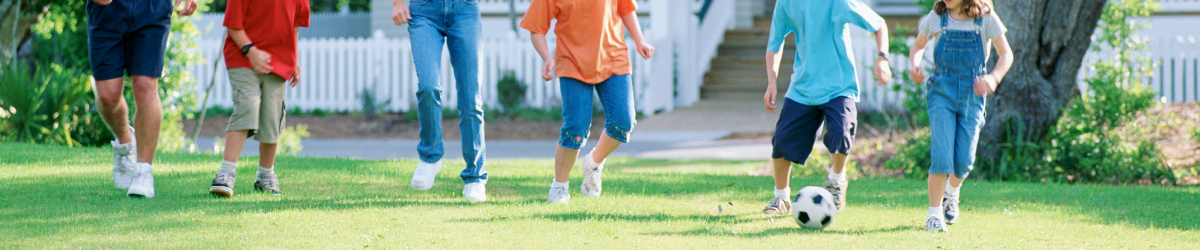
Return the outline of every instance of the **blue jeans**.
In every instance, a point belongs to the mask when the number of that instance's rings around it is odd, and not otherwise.
[[[597,94],[605,112],[605,130],[608,136],[622,143],[627,143],[630,132],[635,124],[634,98],[632,92],[632,83],[629,74],[615,75],[598,84],[588,84],[572,78],[560,77],[560,87],[563,105],[562,112],[564,124],[560,131],[559,146],[569,149],[578,150],[585,144],[588,136],[593,114],[593,91]]]
[[[444,44],[448,46],[456,83],[463,156],[467,167],[459,174],[465,183],[486,182],[488,173],[484,170],[485,154],[483,105],[478,78],[478,44],[481,33],[480,14],[476,0],[412,0],[410,8],[413,18],[409,23],[410,38],[414,62],[418,78],[418,88],[417,93],[421,140],[418,146],[421,161],[430,163],[438,161],[443,157],[442,130],[441,120],[443,107],[441,98],[442,88],[439,82],[441,59]]]
[[[985,99],[975,93],[973,88],[976,77],[985,74],[985,58],[983,40],[979,31],[982,24],[981,19],[975,19],[976,31],[952,30],[944,30],[936,44],[934,59],[937,67],[930,79],[927,88],[927,109],[930,121],[931,137],[931,158],[930,174],[953,174],[958,178],[964,178],[973,168],[980,130],[985,122]],[[947,26],[947,17],[943,14],[941,21],[943,27]]]

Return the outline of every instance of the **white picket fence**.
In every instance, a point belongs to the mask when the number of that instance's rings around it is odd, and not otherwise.
[[[411,55],[411,47],[408,39],[392,39],[375,36],[367,39],[300,39],[298,46],[298,58],[302,71],[302,80],[298,87],[287,89],[287,100],[289,108],[299,108],[303,110],[321,109],[328,111],[359,111],[364,107],[362,95],[364,91],[374,96],[380,105],[389,100],[384,110],[394,112],[405,112],[413,109],[416,102],[417,78]],[[486,106],[499,109],[497,84],[505,72],[513,71],[519,80],[527,86],[527,105],[537,108],[547,108],[557,106],[561,104],[558,80],[544,81],[540,76],[543,62],[529,42],[521,40],[483,40],[479,45],[479,79],[481,86],[480,91]],[[216,80],[209,97],[209,106],[232,107],[231,91],[227,72],[222,61],[214,73],[211,59],[217,58],[220,51],[221,40],[203,40],[198,43],[202,53],[211,60],[205,65],[196,64],[191,66],[202,94],[212,76]],[[634,69],[633,80],[635,99],[639,111],[649,110],[641,106],[647,104],[649,64],[635,55],[634,44],[629,44]],[[450,64],[448,51],[444,48],[439,79],[443,89],[442,96],[444,107],[456,108],[457,103],[456,84]],[[551,50],[555,41],[550,40]]]

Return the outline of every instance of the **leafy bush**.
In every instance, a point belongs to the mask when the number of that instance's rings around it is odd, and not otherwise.
[[[515,71],[509,70],[504,73],[497,87],[499,102],[504,111],[508,111],[517,109],[525,104],[525,97],[527,86],[516,77]]]
[[[904,176],[911,178],[922,179],[926,178],[929,168],[931,165],[930,159],[931,139],[929,129],[923,129],[915,132],[913,136],[907,139],[899,149],[895,155],[884,164],[886,169],[903,170]]]
[[[281,155],[291,155],[296,156],[303,148],[302,143],[302,139],[310,136],[306,125],[302,124],[297,124],[299,125],[284,128],[281,134],[280,140],[278,144],[277,153]]]
[[[10,140],[39,143],[59,144],[70,146],[83,146],[80,142],[73,139],[72,134],[83,125],[95,120],[90,117],[89,110],[91,106],[91,85],[87,78],[77,70],[65,69],[57,65],[43,65],[38,67],[36,71],[31,71],[21,63],[11,63],[0,70],[0,107],[9,114],[3,118],[7,127],[0,134]]]

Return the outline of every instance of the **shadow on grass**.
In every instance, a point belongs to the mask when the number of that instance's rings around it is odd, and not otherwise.
[[[785,235],[833,235],[837,234],[846,235],[864,235],[868,234],[910,231],[925,230],[924,228],[914,225],[905,225],[887,228],[883,228],[852,230],[819,230],[807,229],[796,226],[782,227],[771,228],[756,232],[735,232],[718,228],[708,228],[684,231],[651,233],[646,235],[665,236],[729,236],[745,238],[758,238]]]

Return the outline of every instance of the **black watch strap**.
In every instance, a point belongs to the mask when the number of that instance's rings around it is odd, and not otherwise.
[[[253,43],[251,43],[241,47],[241,53],[244,55],[248,54],[249,50],[254,46]]]
[[[885,58],[883,59],[888,60],[890,61],[889,55],[886,53],[882,52],[878,52],[877,56],[880,57]]]

